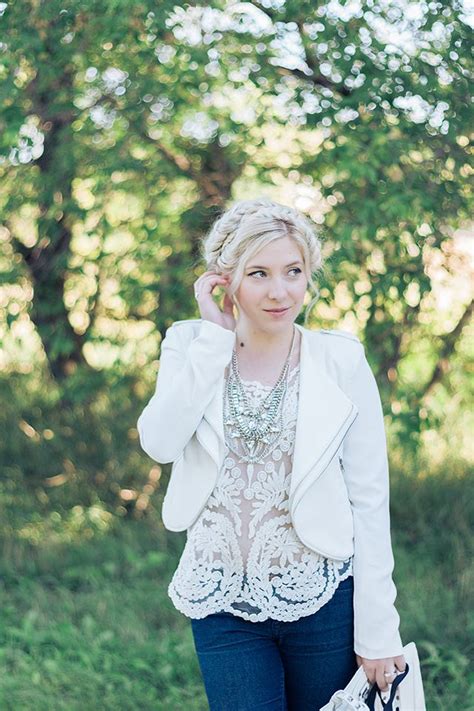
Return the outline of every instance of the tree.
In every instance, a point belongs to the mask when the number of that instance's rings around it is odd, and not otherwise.
[[[304,183],[313,194],[306,211],[325,226],[327,261],[317,319],[329,325],[350,317],[366,341],[387,401],[400,397],[411,428],[419,431],[422,395],[448,370],[439,364],[453,353],[471,307],[466,301],[443,346],[433,341],[434,367],[412,394],[397,375],[415,340],[431,335],[419,316],[433,283],[426,266],[434,254],[443,258],[453,233],[470,215],[472,195],[469,185],[470,77],[468,21],[458,1],[414,5],[372,0],[358,6],[290,0],[272,9],[259,2],[194,4],[107,2],[31,2],[21,4],[5,3],[3,19],[8,28],[1,61],[2,201],[12,265],[2,279],[29,279],[35,292],[29,308],[54,376],[62,379],[84,360],[88,345],[113,342],[119,350],[129,336],[121,326],[135,322],[155,324],[161,334],[174,319],[195,314],[191,287],[199,257],[199,238],[242,183],[270,188],[279,184]],[[346,290],[347,299],[338,305],[334,285]],[[273,146],[276,133],[284,135],[277,151]]]

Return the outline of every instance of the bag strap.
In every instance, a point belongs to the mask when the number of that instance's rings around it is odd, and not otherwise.
[[[379,689],[377,683],[373,685],[367,697],[365,702],[368,707],[369,711],[376,711],[375,706],[376,697],[378,693],[384,711],[393,711],[393,705],[397,688],[401,681],[405,678],[409,671],[409,666],[407,662],[405,672],[398,674],[391,685],[390,697],[387,702],[384,702]]]

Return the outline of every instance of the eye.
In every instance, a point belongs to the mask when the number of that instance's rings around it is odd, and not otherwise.
[[[253,276],[257,274],[264,274],[266,273],[262,270],[258,270],[248,274],[248,276]],[[296,272],[297,274],[302,273],[302,270],[300,268],[296,267],[291,269],[290,268],[289,272]]]

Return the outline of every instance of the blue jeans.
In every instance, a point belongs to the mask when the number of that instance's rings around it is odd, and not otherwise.
[[[332,598],[314,614],[289,622],[268,619],[262,622],[250,622],[227,612],[219,612],[200,619],[190,619],[195,647],[211,711],[318,711],[337,689],[344,688],[358,668],[353,647],[353,575],[339,584]]]

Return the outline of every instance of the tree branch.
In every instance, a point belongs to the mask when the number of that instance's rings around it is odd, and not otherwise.
[[[308,77],[304,72],[300,72],[306,80],[312,81],[316,85],[328,88],[344,96],[349,96],[352,92],[352,90],[341,84],[337,84],[330,79],[320,74],[319,69],[319,61],[312,51],[312,49],[305,32],[303,20],[296,20],[305,54],[304,58],[307,65],[312,70],[312,75]]]
[[[304,60],[311,71],[311,74],[307,74],[301,69],[275,65],[275,71],[282,76],[293,76],[297,78],[311,83],[316,86],[327,88],[343,96],[351,96],[352,90],[342,84],[337,84],[329,78],[322,75],[319,70],[319,64],[317,59],[312,52],[310,43],[307,38],[304,28],[304,20],[292,17],[291,21],[297,25],[304,51]],[[264,7],[253,0],[249,0],[249,4],[257,8],[269,18],[273,22],[278,22],[286,23],[287,20],[284,14],[270,8]]]
[[[474,298],[467,306],[455,328],[443,337],[443,345],[441,349],[437,363],[430,380],[424,390],[423,399],[428,395],[436,384],[441,381],[445,373],[449,371],[449,358],[454,351],[457,342],[464,328],[471,318],[474,308]]]

